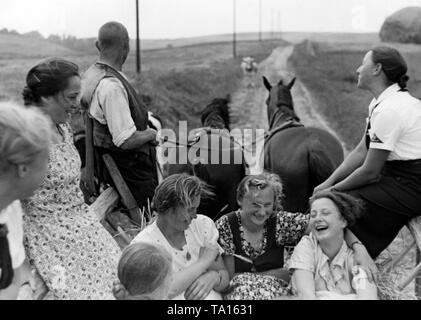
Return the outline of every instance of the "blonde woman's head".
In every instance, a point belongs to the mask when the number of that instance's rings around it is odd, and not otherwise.
[[[118,265],[118,274],[119,282],[115,283],[113,290],[114,296],[119,300],[160,300],[167,299],[172,272],[172,259],[169,253],[159,246],[140,242],[128,246],[123,252]]]
[[[250,222],[258,226],[263,226],[270,217],[282,210],[283,187],[279,176],[278,175],[265,172],[259,175],[253,175],[245,177],[240,183],[237,189],[237,201],[242,211],[244,218],[248,219]]]
[[[24,108],[12,102],[4,102],[0,104],[0,174],[1,180],[9,186],[7,190],[0,190],[1,193],[8,192],[12,192],[19,193],[19,199],[23,199],[30,196],[38,187],[42,181],[47,169],[48,159],[48,153],[52,135],[51,124],[48,118],[39,111],[32,108]]]
[[[240,206],[245,197],[249,196],[256,192],[256,190],[262,190],[268,188],[273,191],[273,208],[274,212],[280,212],[283,208],[282,204],[284,195],[283,192],[283,186],[279,175],[272,173],[265,172],[258,175],[251,175],[246,177],[242,180],[237,188],[237,200]]]
[[[158,214],[158,222],[170,226],[180,231],[184,231],[189,228],[192,221],[197,218],[197,213],[201,199],[214,196],[207,184],[197,177],[182,173],[184,174],[175,174],[168,177],[156,188],[152,204],[153,204],[153,208]]]

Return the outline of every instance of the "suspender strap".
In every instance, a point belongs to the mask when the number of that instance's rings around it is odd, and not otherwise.
[[[137,106],[141,106],[143,105],[135,91],[132,86],[124,76],[122,76],[120,72],[112,67],[106,64],[100,63],[102,62],[97,62],[97,64],[102,66],[107,70],[111,72],[117,79],[121,81],[124,87],[128,92],[129,96],[130,96],[134,99]]]
[[[228,220],[231,230],[233,237],[233,241],[236,248],[236,254],[246,256],[244,251],[243,251],[241,238],[240,233],[238,220],[236,212],[231,212],[228,216]]]
[[[276,215],[268,219],[267,232],[267,249],[275,248],[277,246],[276,241]]]

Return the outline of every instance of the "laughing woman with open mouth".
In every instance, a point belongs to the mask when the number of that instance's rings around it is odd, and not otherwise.
[[[300,299],[310,300],[317,299],[332,299],[336,300],[355,299],[368,300],[377,299],[377,289],[374,283],[369,281],[366,271],[356,263],[353,250],[348,247],[344,239],[345,229],[353,224],[363,211],[362,203],[350,195],[332,191],[322,191],[314,196],[311,200],[310,226],[311,230],[310,235],[304,236],[295,249],[290,262],[290,268],[293,272],[292,284]]]

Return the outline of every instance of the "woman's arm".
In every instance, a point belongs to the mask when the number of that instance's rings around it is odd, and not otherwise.
[[[293,273],[292,279],[294,286],[297,291],[299,298],[303,300],[316,300],[314,276],[313,272],[305,270],[295,269]]]
[[[356,263],[361,266],[368,271],[368,277],[371,283],[372,281],[373,283],[378,273],[378,269],[374,261],[369,254],[366,248],[353,233],[351,230],[347,229],[346,228],[344,237],[347,244],[354,252],[354,258]]]
[[[172,280],[170,287],[169,297],[173,298],[184,292],[195,280],[205,273],[215,260],[219,253],[218,249],[214,248],[206,247],[207,248],[202,248],[200,257],[198,261],[185,269],[175,273]]]
[[[218,292],[224,291],[228,286],[230,281],[227,269],[225,267],[224,262],[221,256],[219,256],[216,262],[213,263],[205,273],[200,276],[187,288],[185,292],[185,296],[186,300],[204,300],[209,294],[212,289]]]
[[[215,271],[219,274],[218,277],[218,285],[213,288],[217,291],[221,292],[225,290],[229,285],[230,280],[229,273],[225,264],[225,262],[221,255],[220,255],[214,263],[209,267],[208,271]]]
[[[344,180],[334,185],[333,188],[339,191],[350,190],[378,181],[382,169],[391,151],[376,149],[370,149],[367,154],[367,156],[362,166],[357,169]]]
[[[367,155],[367,150],[365,142],[365,134],[357,146],[347,157],[343,162],[332,174],[327,180],[315,188],[313,194],[333,186],[334,184],[339,182],[346,178],[351,174],[364,163],[364,161]]]
[[[223,259],[226,269],[228,273],[230,281],[234,276],[235,274],[235,259],[233,256],[229,255],[223,255]]]

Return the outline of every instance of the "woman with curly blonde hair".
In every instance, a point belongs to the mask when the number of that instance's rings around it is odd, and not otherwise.
[[[283,188],[279,176],[275,174],[263,173],[264,174],[244,178],[237,188],[237,201],[241,209],[220,218],[216,223],[219,234],[219,243],[224,250],[223,258],[229,272],[232,286],[237,288],[227,296],[227,299],[272,299],[285,292],[285,285],[289,280],[289,273],[284,267],[284,245],[296,245],[304,234],[307,227],[308,219],[305,214],[284,212],[282,208]]]

